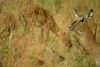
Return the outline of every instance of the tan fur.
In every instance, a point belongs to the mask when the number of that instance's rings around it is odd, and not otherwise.
[[[0,35],[1,41],[6,41],[7,38],[6,38],[9,34],[11,32],[15,29],[17,29],[15,17],[10,13],[5,12],[1,12],[3,13],[0,13]]]
[[[85,49],[91,56],[93,56],[97,64],[100,65],[100,43],[95,40],[93,36],[93,34],[90,27],[89,28],[88,22],[83,21],[85,22],[79,22],[82,17],[78,17],[74,20],[77,21],[73,24],[71,24],[70,29],[74,30],[75,31],[81,31],[80,35],[81,33],[81,36],[82,42]]]
[[[63,33],[65,32],[61,32],[53,17],[51,13],[50,15],[50,12],[43,8],[39,6],[35,5],[30,5],[26,7],[21,10],[19,14],[21,15],[19,17],[20,21],[26,30],[27,29],[31,29],[29,28],[33,25],[32,24],[38,25],[42,30],[42,33],[44,29],[45,30],[46,28],[47,35],[47,39],[48,41],[48,37],[51,30],[55,35],[56,35],[61,38],[63,38],[60,36],[64,35],[63,36],[65,39],[65,35]],[[42,34],[41,38],[43,36]],[[67,41],[67,38],[66,39]]]
[[[84,24],[81,29],[84,30],[82,34],[81,32],[81,37],[84,47],[87,51],[89,54],[93,56],[97,63],[98,64],[100,65],[100,43],[95,40],[93,36],[93,34],[89,26],[88,27],[88,23],[84,23]]]

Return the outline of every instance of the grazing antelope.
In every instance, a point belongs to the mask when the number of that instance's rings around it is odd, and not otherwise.
[[[0,40],[2,41],[6,41],[8,35],[9,37],[9,41],[11,41],[13,32],[16,28],[17,29],[15,17],[10,13],[6,12],[1,12],[0,15]],[[9,35],[10,32],[10,37]]]
[[[19,13],[20,14],[19,17],[20,22],[22,22],[22,26],[23,25],[25,29],[28,29],[34,24],[40,27],[41,31],[41,38],[44,38],[42,37],[43,35],[43,31],[46,30],[47,35],[46,33],[47,38],[45,39],[47,39],[46,42],[47,42],[49,34],[50,30],[51,31],[56,35],[64,40],[67,45],[67,39],[65,34],[64,33],[63,31],[62,33],[55,21],[52,15],[51,13],[50,15],[50,12],[43,8],[39,6],[35,5],[30,5],[22,9]]]
[[[93,10],[91,9],[86,16],[79,15],[77,14],[77,10],[75,10],[75,14],[76,18],[75,21],[67,28],[70,30],[76,31],[80,31],[81,37],[83,44],[84,47],[87,52],[92,56],[93,56],[96,62],[96,63],[100,65],[100,43],[95,40],[91,29],[89,26],[88,22],[87,22],[89,18],[93,15]]]

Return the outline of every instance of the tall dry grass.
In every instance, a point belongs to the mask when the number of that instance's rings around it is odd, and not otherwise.
[[[95,63],[93,58],[87,54],[86,53],[84,49],[80,40],[80,36],[74,32],[68,32],[67,29],[68,25],[72,23],[74,19],[74,14],[73,9],[77,9],[79,13],[81,13],[86,14],[90,8],[94,10],[94,15],[92,19],[90,21],[89,19],[89,24],[90,24],[96,38],[96,40],[100,40],[99,34],[100,32],[100,22],[99,24],[100,18],[99,20],[100,14],[100,0],[64,0],[1,0],[2,2],[3,7],[2,11],[5,12],[12,12],[15,16],[17,20],[17,22],[19,26],[19,30],[16,31],[16,34],[15,34],[11,44],[10,44],[7,42],[3,43],[4,50],[3,48],[2,50],[0,46],[0,67],[98,67]],[[50,47],[56,52],[52,53],[49,48],[48,50],[49,47],[44,46],[44,42],[42,45],[39,41],[38,38],[40,31],[41,30],[37,27],[34,31],[31,32],[35,32],[34,36],[33,38],[33,34],[28,32],[29,31],[22,31],[22,29],[20,25],[20,23],[18,19],[18,15],[17,15],[19,10],[24,7],[28,5],[31,4],[37,4],[41,6],[46,9],[52,13],[54,17],[56,22],[59,26],[61,28],[65,31],[67,31],[66,34],[70,33],[72,43],[72,47],[69,52],[67,49],[58,37],[57,37],[52,33],[50,33],[50,37],[49,42]],[[62,58],[62,57],[64,57],[63,61]],[[95,33],[96,30],[96,35]]]

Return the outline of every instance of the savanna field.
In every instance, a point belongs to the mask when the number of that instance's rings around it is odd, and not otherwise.
[[[9,32],[2,32],[2,29],[4,29],[6,25],[3,26],[1,23],[0,27],[0,37],[2,36],[3,40],[0,39],[0,67],[99,67],[95,62],[93,57],[86,52],[83,46],[80,38],[80,34],[77,32],[72,32],[68,30],[68,26],[74,21],[75,16],[74,11],[73,9],[77,9],[78,13],[84,15],[86,15],[89,10],[92,9],[94,10],[93,16],[88,22],[92,30],[94,37],[97,41],[100,41],[100,0],[0,0],[0,13],[5,12],[7,12],[13,14],[15,18],[16,23],[15,26],[16,28],[13,33],[11,41],[9,38],[10,38],[11,30],[10,33],[8,28],[7,31]],[[32,13],[30,13],[34,6],[30,6],[33,7],[26,10],[23,9],[30,5],[35,5],[39,6],[48,12],[44,12],[45,16],[44,14],[45,17],[42,19],[41,18],[43,17],[39,17],[39,19],[35,19],[39,16],[38,12],[40,12],[41,14],[42,9],[39,10],[38,7],[36,13],[37,15],[35,16],[34,12]],[[29,24],[30,23],[35,23],[35,21],[38,22],[37,20],[41,20],[40,19],[42,20],[45,19],[47,20],[43,22],[44,26],[46,25],[47,27],[44,27],[45,29],[42,36],[40,35],[42,34],[41,27],[37,26],[39,24],[35,25]],[[28,30],[24,30],[24,28],[22,22],[26,22],[24,21],[20,21],[20,16],[24,17],[23,14],[25,15],[25,19],[24,20],[29,20],[27,21],[28,29],[30,26],[30,29]],[[54,29],[54,32],[50,31],[48,36],[50,37],[47,40],[46,31],[50,28],[51,31],[52,30]],[[52,26],[52,22],[53,23],[50,19],[52,17],[53,17],[53,22],[54,20],[56,24],[58,28],[56,29],[56,26]],[[46,24],[44,23],[47,21],[51,21],[50,23]],[[67,40],[68,41],[67,44],[67,46],[64,42]],[[58,35],[57,37],[58,29],[59,28],[60,30]],[[63,33],[65,34],[65,37],[63,38],[62,32]],[[34,18],[33,16],[29,16],[34,14]],[[29,13],[31,14],[27,15],[27,13]],[[45,18],[48,17],[50,18],[48,19]],[[69,47],[68,45],[73,45]],[[5,35],[4,37],[3,35],[4,33]],[[10,25],[9,23],[8,27]],[[1,22],[1,17],[0,20]],[[51,24],[51,28],[50,26]]]

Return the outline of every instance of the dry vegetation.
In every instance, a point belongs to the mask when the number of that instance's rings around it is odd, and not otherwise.
[[[99,20],[100,14],[100,1],[98,0],[83,0],[85,1],[79,0],[74,0],[76,1],[70,0],[1,0],[0,7],[0,11],[5,12],[11,12],[15,17],[17,22],[18,28],[13,36],[12,42],[10,43],[9,44],[9,40],[0,44],[0,67],[98,67],[95,63],[94,59],[89,55],[86,52],[83,47],[80,39],[80,35],[75,32],[69,32],[67,29],[68,25],[69,25],[73,22],[74,18],[74,13],[73,9],[77,9],[79,12],[80,13],[86,14],[88,10],[92,8],[94,11],[94,15],[92,19],[90,20],[89,21],[93,32],[96,40],[100,41],[100,36],[99,38],[100,30],[100,22],[99,24],[100,18]],[[57,24],[62,31],[67,32],[64,34],[70,34],[70,38],[72,45],[72,46],[69,51],[68,48],[66,48],[64,44],[54,33],[50,32],[48,43],[49,46],[46,46],[44,42],[42,43],[40,43],[39,38],[41,32],[40,28],[36,26],[34,30],[28,31],[23,31],[23,28],[19,19],[19,17],[20,9],[24,8],[28,5],[29,5],[32,4],[38,5],[46,9],[50,12],[51,12]],[[47,37],[45,36],[46,32],[44,32],[44,38]],[[3,7],[1,11],[1,3]],[[9,32],[8,33],[9,35]]]

